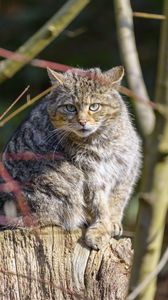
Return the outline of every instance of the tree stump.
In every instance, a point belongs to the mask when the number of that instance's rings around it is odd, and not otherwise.
[[[121,300],[125,299],[127,294],[130,271],[133,253],[130,239],[124,238],[119,240],[111,239],[111,243],[99,251],[92,250],[85,246],[83,239],[84,230],[77,230],[71,233],[63,230],[55,226],[41,228],[35,232],[29,229],[6,230],[0,233],[0,299],[5,300],[71,300],[81,299]]]

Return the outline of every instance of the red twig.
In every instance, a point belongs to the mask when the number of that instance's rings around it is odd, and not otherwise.
[[[5,152],[5,159],[8,160],[22,160],[26,161],[35,160],[37,161],[42,160],[59,160],[64,158],[64,154],[61,152],[57,152],[53,153],[51,152],[44,154],[35,153],[30,151],[24,151],[26,152],[13,153],[9,153]]]
[[[165,115],[165,108],[160,104],[159,104],[147,99],[143,99],[141,98],[129,89],[125,87],[121,86],[119,89],[120,92],[129,97],[131,97],[135,100],[143,103],[150,106],[154,109],[160,112],[161,114]],[[74,68],[71,66],[65,65],[45,60],[35,59],[30,62],[31,65],[42,68],[51,67],[49,68],[53,69],[64,72],[68,70],[69,69]],[[5,49],[4,48],[0,48],[0,56],[11,59],[21,61],[26,59],[25,56],[13,52]],[[8,116],[10,117],[3,120],[5,121],[1,122],[0,121],[0,126],[2,126],[16,114],[12,114]],[[42,96],[38,97],[38,94],[35,98],[37,97],[39,100],[41,97]],[[23,109],[24,109],[28,106],[24,105]],[[79,70],[82,74],[82,69],[81,71]],[[2,117],[2,115],[0,119],[1,121]]]
[[[57,63],[50,61],[37,59],[33,59],[30,63],[31,65],[42,68],[46,68],[48,67],[52,69],[64,72],[73,67],[66,65],[58,63]],[[6,58],[17,61],[23,61],[28,59],[23,55],[16,53],[13,52],[0,47],[0,56],[4,58]]]
[[[153,109],[158,110],[159,108],[158,104],[152,101],[148,100],[145,99],[138,96],[131,90],[126,87],[122,86],[120,86],[119,89],[120,92],[125,95],[134,99],[135,99],[140,102],[145,103],[143,104],[148,105],[152,107]]]
[[[0,185],[3,187],[3,191],[11,192],[15,195],[18,206],[23,216],[27,218],[25,218],[26,225],[30,226],[35,225],[35,221],[31,216],[30,208],[24,198],[20,184],[15,180],[13,180],[13,179],[5,168],[2,162],[0,162],[0,175],[3,179],[6,182]]]
[[[23,217],[27,217],[26,218],[22,220],[25,222],[25,225],[35,225],[34,218],[32,221],[30,210],[25,200],[22,192],[22,188],[18,182],[11,177],[7,171],[1,161],[0,164],[0,176],[4,179],[5,183],[0,183],[0,192],[7,192],[5,193],[13,192],[16,198],[19,207],[22,213]],[[5,153],[5,159],[9,160],[13,159],[14,160],[22,160],[26,161],[39,160],[60,160],[64,158],[64,156],[62,152],[49,153],[45,154],[38,154],[28,151],[21,153]],[[7,224],[13,225],[18,223],[19,225],[19,218],[13,218],[4,216],[0,216],[0,225],[9,225]]]

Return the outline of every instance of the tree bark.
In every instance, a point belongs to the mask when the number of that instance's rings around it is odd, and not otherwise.
[[[1,284],[0,289],[0,299],[5,300],[26,300],[30,299],[37,300],[43,299],[48,300],[52,299],[57,300],[81,299],[124,300],[127,294],[133,252],[132,252],[130,239],[124,238],[119,240],[111,239],[111,243],[99,251],[92,250],[86,247],[83,240],[84,230],[79,230],[72,232],[63,231],[60,227],[52,226],[37,230],[39,231],[34,232],[26,229],[8,230],[0,233],[0,280]]]
[[[138,55],[134,33],[133,17],[133,13],[131,7],[130,0],[114,0],[114,5],[116,22],[118,38],[120,49],[121,56],[126,70],[128,82],[130,87],[134,93],[134,94],[138,96],[144,100],[143,102],[139,101],[135,101],[135,107],[140,128],[141,128],[141,132],[144,137],[149,136],[152,132],[154,128],[155,124],[155,116],[152,108],[148,105],[149,99],[148,93],[145,85],[142,72]]]
[[[164,6],[163,13],[166,18],[163,22],[161,28],[160,47],[158,65],[158,71],[156,89],[156,102],[165,106],[165,116],[158,114],[156,116],[156,122],[155,129],[150,139],[146,140],[145,164],[143,175],[143,193],[141,198],[135,242],[135,256],[131,279],[131,289],[134,290],[135,286],[144,281],[147,275],[157,268],[157,266],[160,256],[162,248],[165,225],[166,217],[168,206],[168,186],[167,182],[168,178],[168,103],[168,1],[164,1]],[[136,299],[143,300],[154,299],[156,290],[156,284],[157,278],[154,278],[148,285],[146,288],[144,288]]]

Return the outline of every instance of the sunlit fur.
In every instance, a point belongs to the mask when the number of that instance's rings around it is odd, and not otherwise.
[[[49,70],[49,74],[52,84],[60,84],[55,89],[32,110],[28,118],[17,130],[4,150],[3,160],[6,167],[15,180],[19,181],[23,187],[23,193],[33,213],[42,225],[55,224],[69,230],[86,225],[88,226],[85,238],[86,244],[95,249],[100,248],[109,241],[111,236],[121,235],[122,231],[121,223],[124,209],[129,199],[138,177],[141,162],[140,141],[132,124],[125,104],[117,90],[124,73],[123,67],[117,67],[105,72],[97,68],[87,70],[73,69],[62,74]],[[8,158],[8,153],[33,152],[35,160],[12,160]],[[38,155],[47,155],[52,153],[52,158],[39,160]],[[11,194],[6,198],[3,194],[2,208],[6,199],[13,199]],[[93,104],[97,104],[98,109],[94,111],[89,108]],[[55,158],[58,152],[64,156],[61,160]]]
[[[63,128],[63,130],[69,132],[74,133],[73,139],[76,139],[75,135],[82,138],[87,137],[98,131],[99,134],[104,131],[104,127],[108,126],[108,125],[117,115],[121,113],[121,106],[120,99],[115,89],[111,89],[112,83],[107,74],[103,75],[99,69],[91,69],[90,71],[82,72],[78,70],[73,70],[66,73],[64,80],[64,85],[62,88],[62,92],[59,98],[55,101],[49,105],[48,110],[51,121],[55,128]],[[65,110],[65,106],[68,104],[74,105],[76,107],[76,111],[72,113]],[[100,107],[96,112],[89,110],[90,105],[95,103],[100,104]],[[80,125],[80,120],[86,120],[86,125],[83,131],[83,126]]]

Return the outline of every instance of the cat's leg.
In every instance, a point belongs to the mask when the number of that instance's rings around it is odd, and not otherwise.
[[[93,216],[94,221],[93,222],[88,228],[85,237],[86,244],[90,247],[94,249],[100,249],[109,242],[111,235],[111,230],[110,213],[108,205],[108,201],[107,197],[103,191],[96,191],[94,197],[92,206]]]
[[[11,200],[15,208],[16,212],[15,216],[19,222],[14,219],[12,224],[12,216],[7,215],[5,216],[10,217],[12,227],[31,225],[42,225],[42,226],[54,224],[62,227],[66,229],[73,229],[81,226],[85,223],[86,225],[85,212],[85,206],[83,194],[83,184],[84,180],[82,171],[66,161],[56,161],[56,163],[48,161],[40,162],[36,161],[32,163],[28,162],[20,162],[19,169],[20,175],[18,183],[22,189],[22,200],[18,206],[18,201],[13,193]],[[10,199],[8,194],[0,202],[0,208],[6,205],[4,213],[9,212],[9,205],[7,205]],[[31,214],[30,219],[28,215],[29,211]],[[20,207],[20,206],[24,207],[24,211]],[[26,176],[26,171],[27,169],[27,179]],[[24,174],[21,173],[23,169]],[[17,165],[15,167],[17,171]],[[6,197],[8,199],[7,203]]]
[[[116,236],[120,236],[122,233],[122,222],[123,212],[132,191],[132,184],[130,184],[129,180],[125,180],[125,181],[117,186],[116,187],[111,194],[108,200],[102,197],[98,196],[95,198],[94,203],[95,204],[94,211],[95,219],[93,223],[87,230],[85,240],[86,240],[86,244],[94,249],[101,249],[104,245],[108,243],[111,237]]]
[[[95,196],[93,202],[93,211],[95,216],[95,220],[93,224],[89,227],[86,233],[86,243],[90,246],[95,249],[100,249],[104,244],[108,243],[111,237],[116,236],[120,236],[123,230],[122,227],[122,223],[123,213],[126,206],[131,195],[133,188],[138,176],[139,170],[139,162],[134,165],[134,167],[127,176],[121,180],[119,184],[115,186],[115,187],[111,192],[107,200],[107,194],[102,190],[95,192]]]
[[[131,196],[132,191],[137,178],[139,166],[138,167],[135,165],[133,170],[114,188],[110,195],[109,204],[110,215],[111,223],[111,236],[118,236],[122,235],[123,231],[122,224],[123,213],[126,206]]]
[[[111,214],[110,213],[111,225],[111,236],[121,236],[123,232],[122,221],[124,209],[125,208],[132,190],[125,182],[125,183],[118,185],[111,194],[110,196],[109,207]]]
[[[85,223],[86,223],[84,210],[83,189],[83,181],[82,174],[76,169],[74,170],[72,166],[67,166],[66,170],[62,170],[58,172],[51,171],[41,175],[37,177],[26,187],[24,187],[24,192],[27,201],[33,214],[37,219],[38,223],[43,226],[52,224],[57,225],[69,230],[74,229],[80,227]]]

